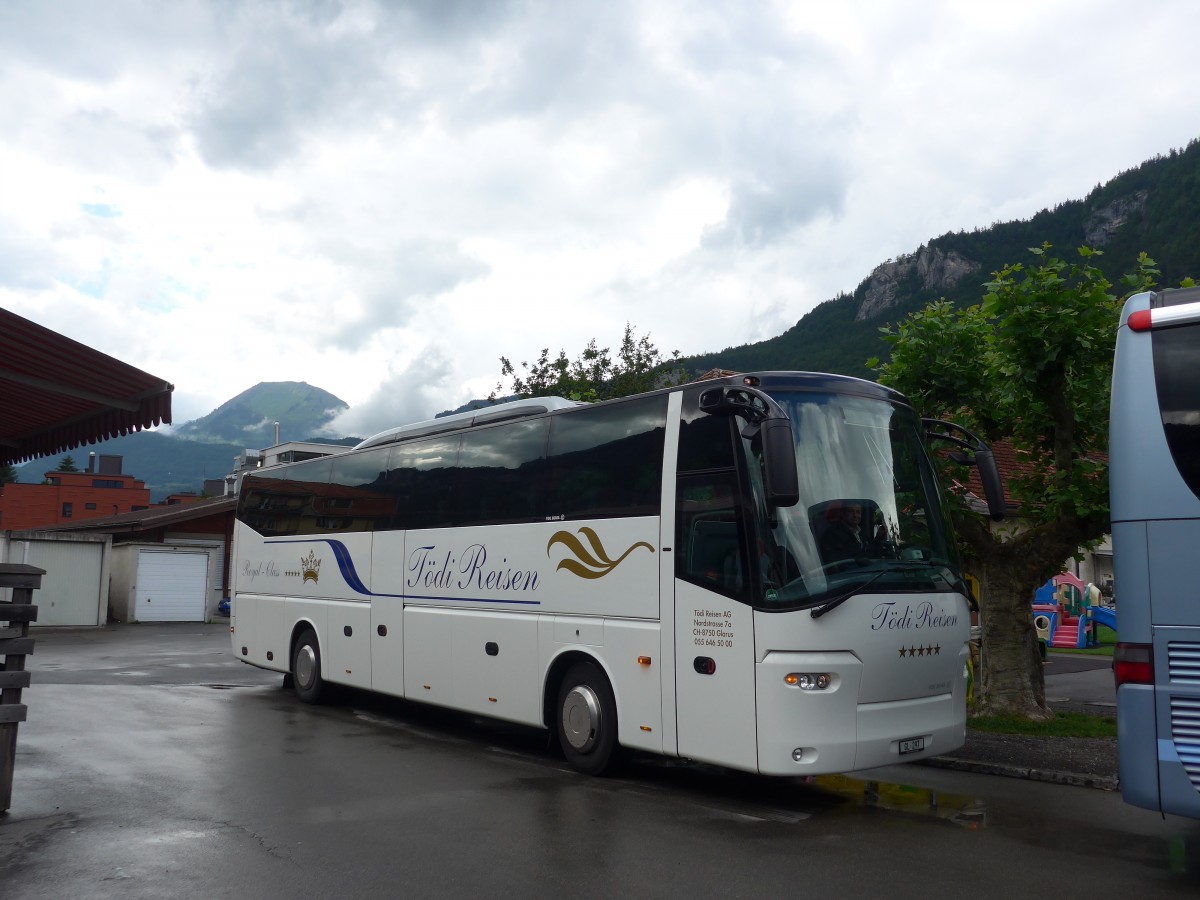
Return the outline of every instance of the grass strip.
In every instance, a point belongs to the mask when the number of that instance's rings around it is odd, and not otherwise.
[[[1116,718],[1108,716],[1095,716],[1083,713],[1057,712],[1052,720],[1036,721],[1013,715],[991,716],[973,716],[968,718],[968,729],[984,732],[1049,737],[1102,738],[1115,738],[1117,734]]]

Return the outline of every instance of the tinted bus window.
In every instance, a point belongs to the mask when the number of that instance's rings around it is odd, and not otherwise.
[[[569,412],[552,418],[548,458],[549,476],[546,515],[555,518],[592,518],[622,516],[655,515],[659,513],[662,457],[665,434],[666,395]]]
[[[295,495],[289,491],[286,479],[286,469],[282,467],[267,468],[244,475],[240,492],[237,518],[261,534],[268,536],[288,532],[280,530],[282,520],[286,520],[288,504]]]
[[[267,468],[245,476],[239,508],[239,518],[262,535],[286,535],[314,533],[317,529],[315,521],[318,515],[319,498],[328,492],[331,463],[329,459],[320,459],[293,465]]]
[[[1187,325],[1153,331],[1153,357],[1159,404],[1167,443],[1178,470],[1195,495],[1200,496],[1200,325]]]
[[[505,424],[464,434],[460,451],[457,489],[458,505],[455,525],[491,524],[537,520],[544,517],[544,463],[549,420],[542,419]]]
[[[731,468],[723,472],[710,471],[704,474],[682,475],[678,478],[676,524],[676,575],[680,578],[736,599],[748,598],[750,575],[745,549],[744,518],[740,511],[735,474]]]
[[[387,529],[391,526],[393,503],[385,484],[389,447],[333,458],[329,489],[321,496],[315,513],[317,520],[315,524],[318,531],[371,531]]]
[[[456,469],[460,437],[455,435],[423,440],[395,447],[386,477],[387,490],[392,500],[394,511],[393,528],[424,528],[447,527],[454,523]]]
[[[683,472],[716,469],[731,469],[734,465],[734,447],[731,429],[736,424],[734,416],[710,415],[699,411],[698,400],[701,390],[694,390],[685,395],[678,454],[678,471]]]

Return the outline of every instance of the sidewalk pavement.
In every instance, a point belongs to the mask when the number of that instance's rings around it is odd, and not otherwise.
[[[956,751],[923,761],[931,766],[1107,790],[1118,790],[1118,760],[1116,739],[1092,739],[1015,735],[968,731],[966,743]],[[1045,676],[1047,704],[1052,710],[1115,717],[1117,701],[1109,657],[1051,653],[1046,663]]]

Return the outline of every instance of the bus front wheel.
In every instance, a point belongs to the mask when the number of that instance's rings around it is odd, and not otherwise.
[[[558,699],[557,731],[560,745],[567,760],[573,767],[584,774],[601,775],[608,769],[613,760],[616,745],[617,721],[615,703],[607,678],[593,662],[579,662],[569,669],[559,688]]]
[[[292,660],[292,672],[294,689],[298,697],[304,702],[314,704],[319,702],[324,688],[324,684],[321,673],[321,660],[319,647],[316,635],[312,630],[306,630],[297,641]]]

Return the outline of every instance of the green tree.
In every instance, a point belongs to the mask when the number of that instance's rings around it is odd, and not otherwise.
[[[958,501],[953,510],[968,566],[981,580],[983,659],[980,711],[1047,718],[1043,674],[1030,605],[1034,591],[1081,550],[1108,532],[1107,435],[1112,356],[1121,301],[1109,291],[1113,286],[1093,264],[1097,251],[1082,247],[1074,264],[1051,255],[1048,243],[1031,250],[1037,261],[1028,268],[1012,263],[994,274],[981,304],[958,310],[940,300],[895,326],[882,329],[893,350],[891,362],[878,367],[880,381],[906,393],[922,414],[958,422],[991,442],[1008,441],[1025,465],[1007,481],[1008,500],[1017,506],[1015,522],[993,527]],[[1141,253],[1135,273],[1121,280],[1130,292],[1153,287],[1158,271],[1153,260]]]
[[[667,360],[652,343],[648,335],[637,338],[631,325],[627,323],[615,361],[609,348],[599,348],[595,339],[591,340],[574,361],[569,360],[563,350],[551,360],[548,348],[543,348],[537,362],[520,362],[521,374],[507,357],[500,357],[503,378],[512,379],[507,393],[523,397],[555,396],[584,401],[606,400],[682,383],[688,375],[678,361],[680,353],[675,350]],[[501,382],[488,399],[495,401],[505,390]]]
[[[58,465],[55,470],[61,472],[79,472],[78,468],[72,456],[68,455],[64,455],[60,460]]]
[[[18,479],[18,475],[15,467],[11,464],[6,463],[0,466],[0,484],[11,483],[15,483]]]

